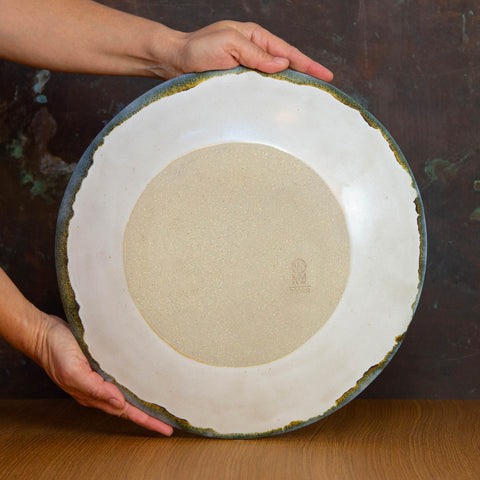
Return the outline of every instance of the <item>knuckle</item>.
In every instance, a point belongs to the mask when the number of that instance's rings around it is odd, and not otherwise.
[[[222,20],[215,23],[216,26],[222,28],[231,28],[232,26],[232,21],[226,20]]]
[[[237,31],[239,23],[229,20],[222,20],[213,24],[206,28],[216,32]]]
[[[257,23],[250,21],[247,21],[242,23],[242,25],[246,28],[254,30],[257,29],[261,28]]]
[[[225,30],[224,29],[223,34],[227,40],[233,43],[235,43],[237,42],[239,37],[241,34],[236,30],[232,28],[229,28]]]

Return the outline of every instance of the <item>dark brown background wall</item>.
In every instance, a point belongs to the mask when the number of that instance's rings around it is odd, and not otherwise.
[[[417,179],[425,205],[429,243],[427,275],[419,307],[402,347],[381,375],[362,395],[367,397],[420,398],[480,398],[480,4],[476,1],[438,0],[275,0],[143,2],[132,0],[111,0],[103,3],[188,31],[225,18],[254,21],[263,25],[335,71],[334,84],[361,103],[383,123],[400,145]],[[89,76],[43,72],[0,60],[0,263],[28,298],[48,312],[63,315],[54,269],[54,238],[57,209],[72,170],[83,151],[106,122],[132,100],[159,82],[154,80]],[[0,397],[49,397],[63,395],[37,366],[0,340]]]

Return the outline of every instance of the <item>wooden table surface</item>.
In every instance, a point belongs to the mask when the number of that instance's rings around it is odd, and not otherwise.
[[[218,440],[199,437],[176,431],[172,438],[165,438],[145,431],[130,423],[78,405],[71,400],[58,399],[54,400],[0,400],[0,479],[123,479],[262,479],[411,479],[459,480],[480,478],[480,401],[402,400],[356,400],[320,422],[284,435],[254,440]]]

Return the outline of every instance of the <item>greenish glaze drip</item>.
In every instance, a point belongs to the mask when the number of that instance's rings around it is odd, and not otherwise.
[[[412,314],[414,314],[416,310],[420,297],[425,276],[427,260],[427,237],[425,216],[422,201],[419,194],[415,200],[415,204],[417,213],[417,225],[420,237],[420,253],[418,273],[418,277],[417,294],[414,302],[412,305]],[[412,183],[414,181],[412,175]]]

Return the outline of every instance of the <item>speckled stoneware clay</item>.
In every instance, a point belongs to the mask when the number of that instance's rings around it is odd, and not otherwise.
[[[348,233],[341,207],[320,176],[298,159],[270,146],[235,142],[201,148],[171,163],[150,182],[135,205],[125,231],[124,264],[129,291],[140,313],[159,336],[178,351],[194,359],[211,365],[241,367],[267,363],[291,353],[319,331],[334,311],[344,291],[348,277],[350,258]]]
[[[408,165],[388,132],[366,111],[334,87],[291,70],[271,76],[241,68],[228,71],[189,75],[164,83],[136,100],[108,124],[86,151],[70,181],[59,214],[57,234],[57,271],[66,313],[76,337],[95,370],[118,386],[130,402],[174,426],[211,437],[248,438],[288,431],[320,419],[353,398],[375,378],[398,348],[415,310],[423,283],[426,249],[425,225],[420,195]]]

